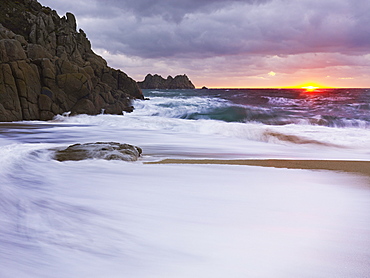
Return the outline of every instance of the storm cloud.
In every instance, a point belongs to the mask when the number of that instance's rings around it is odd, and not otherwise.
[[[198,74],[204,74],[209,71],[210,76],[215,74],[209,70],[209,65],[217,67],[220,60],[225,64],[230,63],[234,68],[241,67],[246,70],[245,75],[250,76],[257,74],[256,67],[262,72],[279,71],[285,73],[305,68],[305,56],[312,54],[319,54],[323,61],[314,65],[313,69],[322,68],[350,66],[359,67],[369,66],[370,40],[370,1],[364,0],[353,1],[347,0],[189,0],[132,0],[80,1],[66,0],[58,2],[51,0],[41,0],[42,4],[49,6],[62,14],[69,11],[77,16],[79,27],[85,30],[94,47],[100,53],[105,53],[115,61],[137,61],[139,66],[145,61],[153,64],[166,62],[185,65],[199,63]],[[240,65],[241,61],[254,62],[254,66],[247,67]],[[290,64],[293,60],[302,62],[301,67]],[[272,57],[279,57],[280,65],[271,65],[277,62]],[[283,69],[284,62],[291,67]],[[266,68],[267,64],[278,68]],[[269,77],[277,79],[278,75]],[[194,71],[194,67],[187,70]],[[191,61],[198,58],[197,62]]]

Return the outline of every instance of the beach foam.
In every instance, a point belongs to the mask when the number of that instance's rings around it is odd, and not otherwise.
[[[368,273],[367,256],[355,256],[364,252],[369,243],[366,217],[370,208],[368,189],[361,186],[365,179],[342,174],[316,173],[300,170],[266,169],[246,166],[198,165],[145,165],[134,163],[97,161],[65,162],[41,161],[35,157],[21,162],[12,171],[13,177],[19,176],[25,179],[8,179],[2,187],[8,194],[2,194],[1,227],[1,244],[0,255],[3,265],[0,271],[1,277],[51,277],[79,277],[83,276],[96,277],[209,277],[241,276],[260,277],[311,277],[347,277],[353,275],[360,277]],[[291,180],[300,181],[292,184]]]

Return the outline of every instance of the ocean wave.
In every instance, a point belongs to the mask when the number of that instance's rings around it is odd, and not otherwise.
[[[289,106],[298,106],[305,105],[309,102],[305,99],[298,99],[279,97],[272,97],[268,96],[265,98],[267,98],[270,105]]]
[[[132,113],[124,116],[104,115],[92,116],[82,115],[70,117],[59,118],[59,121],[64,121],[64,123],[76,123],[79,125],[99,125],[98,129],[102,132],[104,127],[113,128],[117,133],[123,128],[133,130],[152,130],[158,132],[170,132],[176,134],[180,137],[185,136],[193,136],[198,134],[209,136],[217,136],[278,144],[311,144],[332,147],[357,148],[370,148],[370,129],[364,129],[356,127],[346,128],[329,127],[324,125],[315,125],[308,123],[293,123],[282,125],[268,125],[258,122],[251,122],[247,123],[237,122],[228,122],[216,120],[202,119],[194,120],[174,118],[168,118],[157,116],[136,116]],[[114,138],[110,140],[118,140]]]
[[[275,131],[267,130],[262,134],[262,138],[264,138],[264,141],[268,142],[275,141],[275,139],[282,142],[286,142],[296,144],[311,144],[321,146],[340,148],[343,148],[343,146],[331,143],[308,138],[306,137],[295,135],[288,134]]]
[[[356,110],[356,111],[361,110],[370,110],[370,104],[368,103],[351,103],[347,104],[347,106],[352,108]]]
[[[321,114],[319,113],[329,113],[336,114],[329,110],[312,112],[314,109],[308,113],[306,108],[301,110],[303,100],[294,99],[292,100],[282,100],[280,97],[279,100],[290,105],[289,109],[284,109],[280,107],[266,107],[234,104],[224,99],[195,97],[170,99],[161,97],[155,97],[149,101],[139,101],[135,102],[136,109],[133,114],[139,116],[158,116],[168,118],[175,118],[195,120],[204,119],[226,121],[224,122],[260,123],[268,125],[284,125],[293,124],[314,125],[343,128],[370,128],[370,119],[366,118],[353,118],[340,116]],[[347,111],[346,114],[350,115],[352,111]],[[295,107],[291,107],[294,103]]]
[[[135,101],[135,110],[133,113],[138,116],[159,116],[171,118],[191,118],[191,115],[198,113],[201,114],[205,114],[212,109],[223,108],[230,106],[227,101],[222,99],[204,98],[200,97],[182,98],[178,97],[174,98],[157,97],[153,97],[148,101]]]

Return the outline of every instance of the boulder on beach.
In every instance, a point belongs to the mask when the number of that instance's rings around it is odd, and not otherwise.
[[[133,145],[117,143],[118,142],[98,142],[94,143],[75,144],[70,146],[64,149],[60,149],[55,151],[54,159],[61,161],[77,161],[89,159],[121,160],[126,161],[135,161],[139,158],[142,153],[142,149]]]
[[[108,67],[105,60],[93,52],[91,44],[83,30],[77,31],[76,18],[71,12],[61,17],[54,10],[43,6],[35,0],[1,0],[0,5],[0,121],[39,120],[51,120],[55,115],[70,111],[74,114],[85,114],[96,115],[104,111],[111,114],[120,114],[124,111],[131,112],[132,108],[131,99],[143,99],[142,93],[136,82],[121,71]]]

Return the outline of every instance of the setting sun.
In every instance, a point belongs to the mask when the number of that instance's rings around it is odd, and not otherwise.
[[[325,87],[317,84],[318,83],[309,82],[311,83],[306,83],[299,86],[299,88],[304,89],[311,92],[312,91],[314,91],[321,88],[323,88]]]
[[[311,86],[305,86],[300,88],[305,89],[308,91],[313,91],[321,87],[318,87],[310,85]]]

